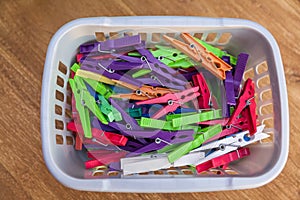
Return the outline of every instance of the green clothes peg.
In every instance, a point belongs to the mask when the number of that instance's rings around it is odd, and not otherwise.
[[[120,121],[122,120],[122,116],[120,112],[109,104],[109,103],[106,99],[106,98],[101,95],[98,95],[99,102],[97,102],[101,111],[107,116],[109,122],[116,121]]]
[[[223,118],[221,109],[217,109],[219,110],[214,110],[201,112],[199,113],[181,116],[177,114],[176,114],[175,118],[172,119],[172,126],[175,127],[182,126],[190,124],[193,124],[201,122],[210,120]],[[169,116],[169,120],[171,117],[172,116]]]
[[[85,82],[87,82],[95,91],[103,96],[107,99],[113,94],[113,92],[110,87],[109,87],[102,83],[88,78],[83,78]]]

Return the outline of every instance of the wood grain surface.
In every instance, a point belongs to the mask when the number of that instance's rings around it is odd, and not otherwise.
[[[299,140],[300,132],[300,119],[299,115],[300,105],[300,68],[299,64],[300,52],[300,0],[277,1],[267,0],[252,0],[239,3],[241,1],[226,1],[208,0],[204,1],[188,0],[179,0],[171,2],[166,0],[153,0],[149,1],[143,0],[122,1],[112,0],[67,1],[55,0],[48,1],[40,0],[8,1],[0,0],[0,6],[1,10],[0,15],[0,122],[0,199],[129,199],[157,200],[166,199],[223,199],[300,199],[300,144]],[[202,193],[170,194],[106,193],[86,192],[77,191],[65,187],[53,178],[44,164],[41,147],[40,126],[40,99],[43,68],[47,47],[51,37],[62,25],[71,20],[78,18],[96,16],[121,16],[124,15],[181,15],[242,18],[256,21],[268,29],[276,39],[280,47],[284,65],[287,82],[290,114],[290,151],[288,161],[283,171],[274,181],[260,188],[248,190]]]

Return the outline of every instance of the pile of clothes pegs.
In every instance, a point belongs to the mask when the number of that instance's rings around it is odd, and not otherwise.
[[[120,171],[124,175],[167,169],[171,167],[189,166],[195,169],[199,173],[214,168],[226,169],[229,163],[250,155],[250,150],[246,146],[270,136],[263,132],[264,126],[257,121],[254,82],[250,79],[246,80],[242,87],[242,80],[249,54],[241,53],[235,57],[186,33],[181,33],[182,40],[178,40],[163,34],[163,38],[168,45],[158,45],[154,47],[142,40],[140,35],[129,36],[98,42],[80,45],[80,51],[77,55],[77,61],[71,68],[72,73],[69,81],[72,91],[72,121],[68,123],[67,128],[75,134],[75,149],[79,151],[86,151],[88,158],[85,162],[85,167],[92,170],[100,166],[104,166],[111,170]],[[213,86],[215,82],[219,82],[218,87]]]

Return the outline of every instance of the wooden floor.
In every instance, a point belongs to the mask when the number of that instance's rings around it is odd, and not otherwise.
[[[7,1],[1,0],[0,25],[0,114],[0,199],[121,199],[186,199],[190,200],[197,199],[300,199],[300,119],[299,115],[300,105],[300,44],[300,0],[277,1],[267,0],[254,0],[237,3],[240,1],[225,1],[209,0],[204,1],[188,0],[179,0],[172,3],[166,0],[138,0],[129,1],[105,0],[73,1],[69,0],[65,1],[57,0],[46,1],[42,0]],[[282,173],[273,182],[257,189],[248,190],[206,193],[168,194],[105,193],[83,192],[66,188],[53,178],[44,164],[41,147],[40,126],[40,105],[41,83],[46,51],[50,39],[60,26],[73,19],[94,16],[120,16],[123,15],[185,15],[219,17],[228,17],[249,19],[258,22],[269,30],[277,40],[280,47],[284,65],[289,95],[290,121],[290,150],[288,162]]]

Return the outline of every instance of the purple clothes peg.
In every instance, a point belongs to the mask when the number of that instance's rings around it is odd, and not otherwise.
[[[234,89],[235,97],[238,97],[240,90],[240,86],[243,76],[245,70],[249,55],[245,53],[240,53],[238,56],[237,61],[233,78],[234,82]]]
[[[125,146],[121,146],[117,147],[119,148],[126,151],[132,152],[137,150],[138,149],[142,148],[142,147],[145,145],[140,143],[136,140],[134,141],[131,139],[129,139],[126,144]]]
[[[109,100],[112,106],[118,110],[121,114],[123,119],[126,123],[126,125],[125,125],[127,129],[135,130],[139,131],[137,130],[142,130],[142,128],[138,125],[137,121],[133,118],[124,110],[123,110],[116,100],[115,100],[111,98],[109,98]],[[120,124],[118,123],[113,122],[108,124],[111,126],[113,124]]]
[[[109,68],[116,71],[121,70],[129,70],[141,68],[143,67],[143,64],[137,63],[125,62],[113,61],[109,66]]]
[[[119,132],[118,129],[115,129],[110,126],[104,124],[99,121],[97,117],[94,117],[93,121],[92,122],[92,127],[105,131],[118,133]]]
[[[140,82],[131,78],[131,77],[125,74],[123,75],[121,75],[115,72],[114,70],[107,68],[107,64],[108,65],[113,61],[109,60],[111,61],[104,60],[106,61],[88,60],[84,60],[81,66],[81,69],[93,72],[107,77],[108,78],[109,78],[122,81],[129,83],[138,87],[140,87],[144,84]]]
[[[119,147],[114,145],[110,145],[104,146],[100,144],[83,144],[83,145],[86,149],[91,150],[91,149],[94,150],[104,150],[115,151],[119,150]]]
[[[228,105],[236,105],[236,103],[234,91],[234,83],[232,73],[231,71],[226,71],[226,79],[224,80],[224,84],[226,92],[226,101]]]
[[[105,53],[112,53],[117,51],[128,50],[133,50],[137,47],[134,46],[139,46],[143,44],[141,39],[140,35],[133,35],[135,36],[130,36],[116,39],[103,41],[104,42],[98,42],[90,44],[84,44],[80,46],[80,53],[100,52]]]
[[[184,131],[170,132],[162,131],[151,137],[149,138],[154,140],[149,143],[149,144],[142,147],[135,151],[128,154],[127,155],[126,157],[136,156],[140,154],[152,151],[158,150],[168,145],[176,144],[186,142],[191,141],[195,138],[193,138],[194,131],[192,130],[186,130]]]
[[[171,68],[164,64],[154,57],[150,51],[144,48],[138,48],[137,50],[142,56],[146,57],[147,60],[151,63],[158,65],[158,67],[162,68],[165,72],[163,73],[168,73],[172,75],[176,75],[177,71]]]
[[[109,168],[110,170],[119,171],[121,170],[121,166],[120,162],[113,162],[109,164]]]
[[[171,89],[184,90],[186,89],[184,85],[179,85],[175,82],[173,82],[173,79],[170,80],[159,74],[155,74],[157,75],[150,75],[150,78],[140,78],[135,80],[139,80],[137,81],[142,82],[145,84],[153,86],[160,86],[171,88]],[[185,84],[187,83],[189,82],[185,82]]]

